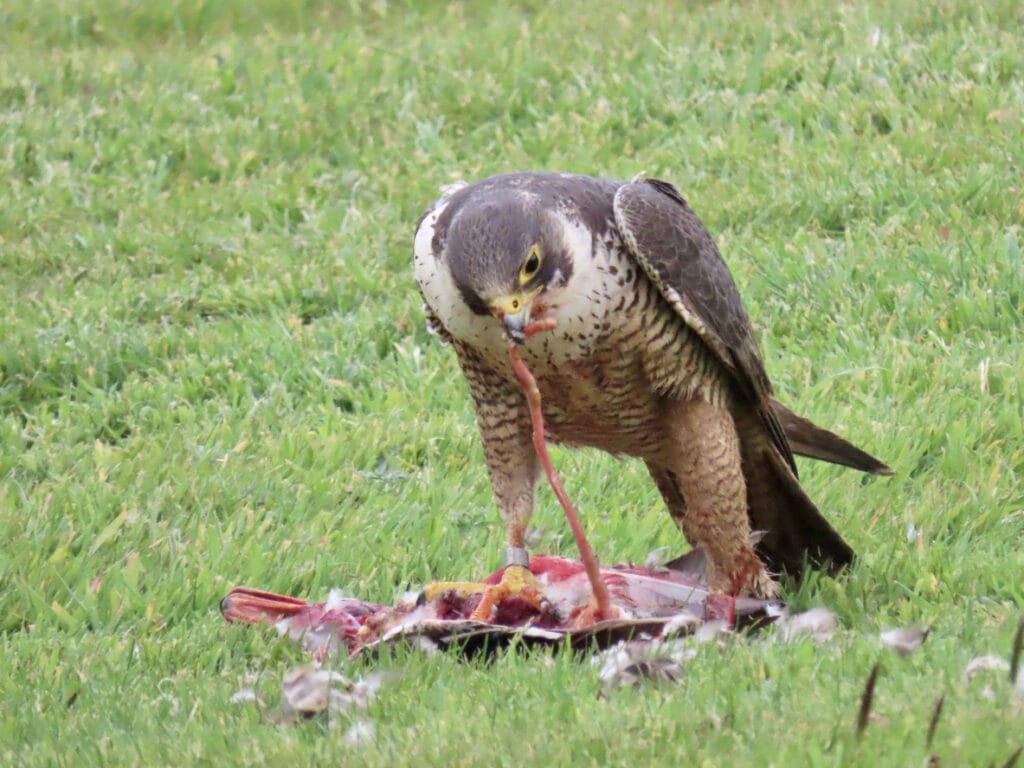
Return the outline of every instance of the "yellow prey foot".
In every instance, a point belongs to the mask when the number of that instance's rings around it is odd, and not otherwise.
[[[435,581],[425,587],[419,598],[420,604],[441,600],[455,608],[456,613],[461,612],[460,604],[466,604],[465,611],[473,605],[467,602],[474,599],[478,601],[469,616],[470,620],[491,623],[496,619],[499,610],[503,605],[508,609],[501,620],[508,621],[511,615],[522,617],[526,615],[547,613],[548,606],[540,584],[525,566],[512,564],[506,567],[499,582],[495,584],[466,581]],[[519,604],[514,606],[510,602]]]
[[[422,604],[436,600],[446,593],[453,593],[457,597],[463,599],[484,593],[493,586],[482,582],[462,581],[435,581],[425,586],[420,595],[418,602]]]
[[[487,585],[480,602],[470,617],[471,620],[485,622],[491,621],[499,605],[510,598],[515,598],[534,606],[539,612],[543,611],[546,601],[540,584],[525,565],[510,565],[505,568],[499,584]]]

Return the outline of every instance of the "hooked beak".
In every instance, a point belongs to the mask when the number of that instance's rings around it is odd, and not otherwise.
[[[526,340],[525,329],[530,322],[533,296],[516,295],[505,298],[491,305],[491,313],[501,321],[506,334],[511,341],[518,345],[522,345]]]

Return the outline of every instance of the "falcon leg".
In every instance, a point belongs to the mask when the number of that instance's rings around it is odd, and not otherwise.
[[[424,596],[428,601],[451,589],[461,596],[480,594],[481,600],[469,618],[485,622],[491,621],[497,608],[505,599],[518,598],[534,606],[539,614],[546,610],[541,586],[528,569],[529,556],[525,546],[525,536],[533,512],[534,486],[541,467],[531,441],[530,415],[522,392],[504,378],[493,378],[482,364],[465,352],[460,358],[474,401],[493,492],[501,515],[506,535],[506,567],[500,581],[497,585],[471,582],[435,582],[424,589]]]
[[[669,476],[674,482],[674,493],[666,493],[666,474],[655,478],[674,516],[678,515],[679,501],[686,500],[682,505],[681,526],[686,537],[692,545],[702,547],[707,557],[707,577],[710,592],[728,596],[756,594],[773,597],[778,590],[752,546],[745,482],[741,464],[739,440],[732,417],[726,408],[695,399],[678,403],[670,415],[670,427],[675,438],[677,453]]]
[[[496,584],[460,581],[450,582],[444,581],[431,583],[423,590],[423,599],[430,601],[452,591],[459,597],[466,598],[475,594],[480,594],[480,600],[468,618],[472,620],[487,623],[491,622],[503,602],[510,599],[515,599],[533,606],[539,616],[547,611],[547,603],[540,584],[529,570],[529,554],[524,545],[526,528],[532,511],[532,479],[529,485],[531,492],[528,497],[519,497],[518,501],[502,507],[508,545],[506,552],[506,565],[500,581]],[[499,495],[499,506],[503,497]]]
[[[501,514],[506,536],[506,567],[499,584],[491,586],[484,592],[480,603],[471,616],[474,620],[489,621],[500,602],[511,597],[521,598],[543,612],[544,599],[541,587],[528,569],[529,555],[525,545],[526,533],[533,510],[535,481],[539,471],[537,458],[528,441],[529,433],[522,429],[521,402],[516,402],[514,406],[498,416],[478,403],[477,413],[484,439],[484,454],[490,473],[493,491]],[[511,423],[507,420],[509,412],[518,414]]]

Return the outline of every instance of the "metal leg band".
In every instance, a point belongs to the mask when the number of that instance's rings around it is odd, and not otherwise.
[[[519,547],[508,547],[506,550],[505,562],[506,566],[516,566],[529,567],[529,553],[525,548]]]

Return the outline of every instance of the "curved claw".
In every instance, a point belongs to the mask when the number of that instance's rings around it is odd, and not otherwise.
[[[527,567],[519,565],[511,565],[506,567],[498,584],[488,586],[482,595],[481,600],[470,616],[470,620],[488,623],[492,622],[500,606],[507,601],[515,599],[534,607],[538,613],[544,613],[544,603],[548,602],[544,596],[541,586]]]

